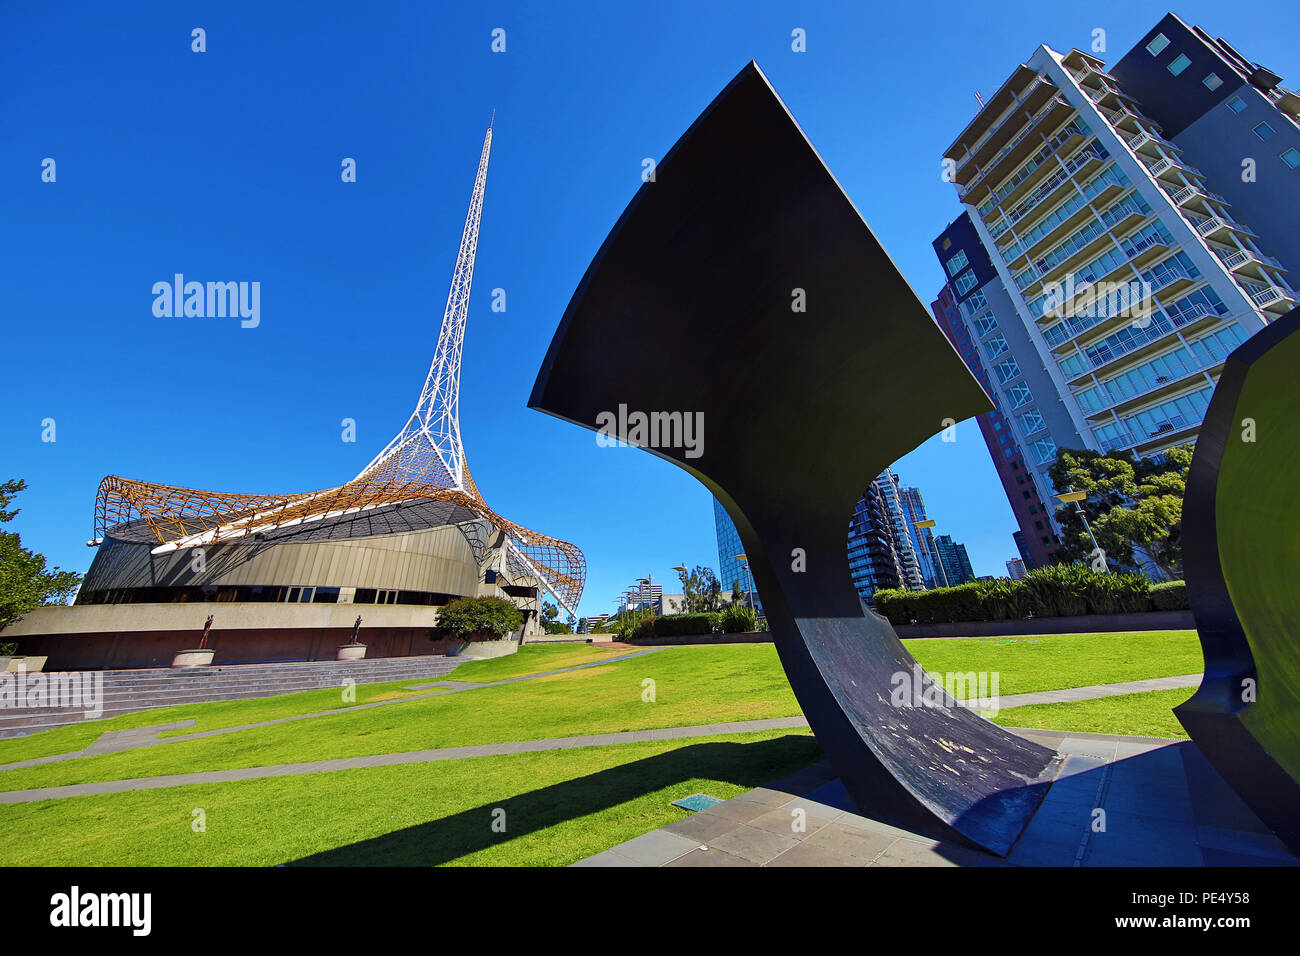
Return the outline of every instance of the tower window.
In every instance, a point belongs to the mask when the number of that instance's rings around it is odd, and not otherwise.
[[[1167,69],[1175,76],[1180,75],[1191,63],[1190,58],[1183,54],[1179,54],[1175,59],[1168,64]]]
[[[1162,33],[1155,36],[1149,44],[1145,47],[1152,56],[1156,56],[1168,46],[1170,41]]]
[[[1223,81],[1218,75],[1212,72],[1205,77],[1202,82],[1210,90],[1214,90],[1221,86]]]

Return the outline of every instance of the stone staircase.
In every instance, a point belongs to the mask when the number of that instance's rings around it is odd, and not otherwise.
[[[341,688],[347,678],[359,684],[436,679],[449,673],[462,661],[437,654],[408,657],[336,661],[225,665],[188,669],[157,668],[74,673],[102,676],[103,718],[147,709],[213,701],[266,697],[332,687]],[[4,707],[0,707],[0,738],[15,737],[86,721],[84,707]]]

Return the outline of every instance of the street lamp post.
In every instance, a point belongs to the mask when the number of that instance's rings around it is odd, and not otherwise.
[[[683,601],[682,611],[689,612],[689,608],[687,605],[687,593],[686,578],[687,568],[684,563],[682,565],[673,567],[673,570],[679,572],[679,579],[681,580],[683,589],[682,601]]]
[[[1087,532],[1093,548],[1093,554],[1101,558],[1101,573],[1109,573],[1108,564],[1103,550],[1099,547],[1091,528],[1081,503],[1087,497],[1087,493],[1083,491],[1071,491],[1057,496],[1064,504],[1075,503],[1075,512],[1080,518]]]

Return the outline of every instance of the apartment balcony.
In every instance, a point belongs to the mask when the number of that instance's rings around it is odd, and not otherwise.
[[[1156,267],[1146,278],[1150,283],[1150,290],[1151,294],[1160,293],[1168,298],[1172,298],[1196,283],[1201,278],[1199,274],[1193,274],[1181,265],[1166,265]]]
[[[1251,274],[1258,278],[1262,277],[1267,280],[1267,274],[1262,271],[1265,266],[1275,269],[1286,271],[1278,259],[1247,249],[1224,250],[1216,247],[1212,247],[1215,254],[1229,271],[1235,274]]]
[[[1080,196],[1078,208],[1070,210],[1039,235],[1027,240],[1021,238],[1022,245],[1003,251],[1003,257],[1013,273],[1020,271],[1030,261],[1041,259],[1043,255],[1081,227],[1092,217],[1092,208]]]
[[[1241,283],[1257,308],[1265,310],[1271,313],[1284,314],[1289,312],[1300,304],[1295,293],[1275,285],[1257,286],[1246,283]]]
[[[1097,226],[1095,231],[1077,240],[1067,249],[1061,249],[1052,257],[1035,263],[1031,268],[1038,278],[1025,289],[1031,289],[1040,282],[1045,283],[1060,281],[1075,267],[1096,257],[1105,245],[1109,243],[1110,237],[1104,228]]]
[[[1181,186],[1182,178],[1194,172],[1178,158],[1173,156],[1167,156],[1148,166],[1148,173],[1163,185]]]
[[[1111,230],[1117,232],[1122,232],[1130,228],[1151,215],[1150,211],[1144,211],[1131,198],[1111,209],[1107,209],[1102,212],[1100,217],[1102,222]]]
[[[1075,110],[1063,97],[1056,95],[1029,118],[1027,125],[998,152],[986,161],[980,163],[979,173],[965,186],[958,189],[959,200],[976,204],[982,200],[992,187],[1043,147],[1042,139],[1031,135],[1040,129],[1052,129],[1059,125]],[[1033,169],[1022,170],[1021,181],[1031,178],[1034,171],[1049,165],[1051,151],[1079,131],[1074,130],[1058,138]],[[1002,197],[1002,203],[1008,200],[1009,194]]]
[[[1171,248],[1169,242],[1157,235],[1148,235],[1132,241],[1126,240],[1121,243],[1121,247],[1134,267],[1141,269],[1156,261],[1162,255]]]
[[[1248,232],[1239,224],[1229,218],[1221,216],[1211,216],[1207,218],[1198,219],[1194,217],[1189,217],[1198,233],[1205,238],[1210,239],[1226,240],[1234,231]]]
[[[1046,78],[1040,76],[1035,79],[1018,100],[1013,110],[978,139],[964,158],[958,163],[956,180],[959,185],[967,185],[1004,151],[1009,148],[1008,143],[1025,122],[1026,118],[1035,114],[1054,96],[1059,94],[1058,88]],[[971,178],[963,179],[968,173]]]
[[[1209,200],[1215,200],[1221,203],[1228,204],[1222,196],[1209,191],[1198,185],[1190,185],[1166,182],[1162,180],[1160,184],[1174,205],[1179,207],[1186,215],[1188,211],[1195,210],[1198,204],[1207,208]]]
[[[1152,449],[1144,449],[1143,446],[1163,446],[1177,444],[1191,437],[1200,427],[1201,421],[1188,421],[1180,416],[1173,416],[1160,424],[1145,437],[1132,437],[1123,447],[1144,450],[1137,452],[1141,455],[1148,454]]]
[[[1159,147],[1165,143],[1162,139],[1144,130],[1135,136],[1125,139],[1131,150],[1142,159],[1160,158]]]

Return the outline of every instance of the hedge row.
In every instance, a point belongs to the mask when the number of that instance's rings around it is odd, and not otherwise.
[[[710,634],[716,632],[731,633],[750,632],[758,629],[757,614],[747,606],[731,605],[718,612],[688,613],[623,620],[614,623],[614,632],[624,639],[643,639],[653,637],[678,637]]]
[[[1013,620],[1037,617],[1130,613],[1154,610],[1176,610],[1189,608],[1185,586],[1182,580],[1156,585],[1140,574],[1111,574],[1096,572],[1081,564],[1055,565],[1031,571],[1021,580],[1002,578],[919,592],[896,589],[877,590],[874,599],[876,610],[894,624]]]

